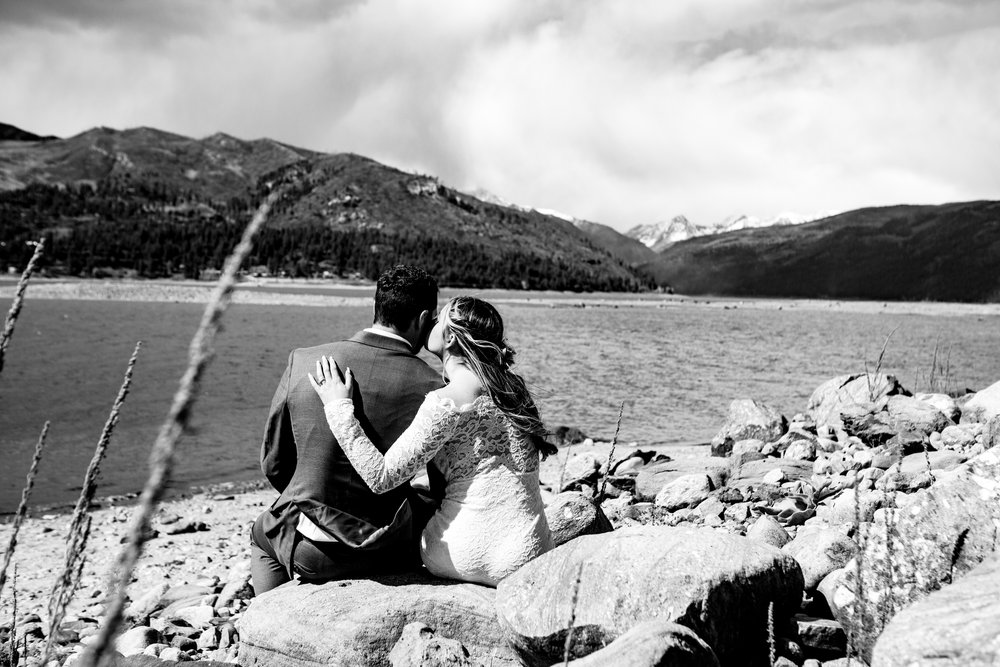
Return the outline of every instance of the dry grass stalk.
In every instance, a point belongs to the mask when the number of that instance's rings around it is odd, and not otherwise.
[[[275,192],[270,195],[258,209],[235,249],[227,259],[222,273],[189,348],[189,364],[181,380],[167,417],[158,434],[150,455],[150,473],[136,508],[125,546],[119,555],[103,626],[93,642],[82,657],[81,667],[97,667],[110,649],[122,621],[127,587],[150,531],[150,522],[170,477],[176,444],[187,426],[204,371],[212,357],[212,344],[220,326],[221,319],[229,304],[239,270],[252,248],[254,237],[265,221],[279,193]]]
[[[773,666],[775,664],[777,656],[776,649],[776,642],[774,626],[774,603],[772,599],[768,605],[767,626],[769,650],[769,665]]]
[[[854,618],[848,631],[847,650],[847,666],[850,667],[852,658],[856,654],[853,640],[854,636],[853,627],[864,627],[863,619],[865,614],[863,597],[864,593],[863,578],[863,565],[864,543],[861,533],[861,518],[860,495],[858,471],[854,470],[854,503],[853,532],[858,544],[858,550],[855,562]]]
[[[12,611],[8,661],[7,664],[16,667],[17,663],[16,646],[17,599],[17,593],[16,589],[17,577],[17,564],[15,563],[13,568],[11,586]]]
[[[6,581],[6,573],[16,548],[17,536],[21,525],[27,512],[28,502],[37,472],[38,466],[50,423],[46,420],[36,445],[32,461],[26,479],[21,498],[12,526],[10,538],[4,557],[3,565],[0,569],[0,593],[1,595]]]
[[[81,492],[72,516],[67,536],[66,558],[62,572],[53,585],[49,601],[49,634],[44,656],[48,657],[52,648],[53,639],[79,583],[91,524],[89,509],[97,490],[97,477],[114,429],[119,420],[121,409],[129,392],[135,365],[142,345],[140,340],[136,345],[127,365],[124,377],[86,472]]]
[[[865,364],[866,379],[868,387],[869,401],[874,402],[877,394],[878,383],[877,381],[881,371],[888,343],[893,334],[899,329],[899,324],[889,332],[884,341],[875,365],[875,369],[873,374],[868,371],[867,361]],[[873,384],[873,375],[875,379]]]
[[[617,418],[615,431],[611,443],[606,464],[606,471],[602,481],[600,492],[595,502],[599,503],[605,498],[608,479],[611,473],[612,463],[613,457],[619,436],[625,402],[623,400],[620,405],[619,413]]]
[[[886,571],[885,579],[886,589],[886,598],[884,610],[880,622],[881,627],[885,627],[895,612],[894,589],[895,567],[894,520],[894,501],[890,500],[890,502],[883,510],[886,547],[886,561],[885,565]]]
[[[32,274],[43,253],[44,245],[44,237],[36,243],[34,252],[18,283],[13,301],[6,318],[3,330],[0,336],[0,372],[2,372],[5,353],[14,330],[17,319],[23,304],[23,297]]]
[[[564,650],[563,663],[564,667],[569,665],[571,653],[579,591],[582,580],[583,562],[579,566],[571,598],[571,603],[570,616],[568,620],[566,638],[564,646]]]

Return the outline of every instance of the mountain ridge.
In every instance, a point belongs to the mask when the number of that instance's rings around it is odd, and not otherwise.
[[[656,260],[640,267],[661,283],[668,283],[678,292],[693,294],[889,300],[928,300],[970,302],[1000,301],[1000,201],[979,200],[936,205],[902,205],[863,208],[796,225],[753,228],[681,241],[663,251]]]
[[[262,253],[254,260],[271,271],[299,275],[358,272],[374,278],[390,261],[428,261],[451,283],[485,287],[627,291],[647,288],[652,285],[570,222],[534,211],[485,202],[442,184],[436,177],[409,173],[356,154],[309,151],[268,139],[244,140],[219,132],[199,140],[145,126],[123,130],[100,127],[46,144],[0,146],[0,200],[7,218],[19,221],[15,231],[3,230],[14,244],[40,232],[67,238],[54,243],[65,271],[136,270],[146,276],[181,271],[193,277],[221,262],[218,249],[268,191],[282,191],[261,241]],[[169,262],[144,235],[162,229],[171,239]],[[72,252],[84,239],[95,257],[84,261]],[[128,246],[111,253],[103,248],[120,246],[119,238],[142,245],[141,252]],[[209,244],[211,248],[191,248],[192,244]]]

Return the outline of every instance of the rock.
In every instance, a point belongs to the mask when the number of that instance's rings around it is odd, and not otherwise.
[[[209,526],[205,522],[196,520],[182,520],[170,524],[157,526],[158,531],[166,535],[175,535],[199,532],[209,530]]]
[[[129,605],[125,612],[125,617],[140,624],[145,624],[149,616],[159,608],[163,597],[170,588],[166,583],[160,583],[147,590],[133,602]]]
[[[554,437],[558,445],[563,446],[567,446],[581,443],[588,438],[579,428],[563,425],[556,428],[554,433]]]
[[[803,647],[805,654],[811,657],[828,660],[843,656],[846,651],[846,635],[840,624],[833,620],[813,617],[800,614],[795,616],[793,620],[797,628],[797,635]]]
[[[924,433],[917,431],[900,431],[884,443],[887,449],[898,452],[904,456],[923,452],[934,448],[930,445],[929,439]]]
[[[347,664],[362,666],[387,665],[389,654],[407,624],[418,621],[428,624],[441,635],[461,642],[469,652],[471,659],[504,667],[518,664],[516,655],[506,645],[506,638],[494,611],[495,589],[468,583],[456,583],[420,574],[408,574],[357,580],[336,581],[318,585],[285,585],[254,598],[238,622],[240,664],[246,666],[286,667],[321,664]],[[567,548],[583,540],[601,536],[584,536],[559,548]]]
[[[831,525],[842,524],[854,524],[856,517],[855,490],[847,489],[818,505],[816,515],[819,520]],[[858,522],[871,522],[876,510],[886,505],[890,500],[890,495],[883,491],[862,491],[857,494],[859,498],[857,514]]]
[[[608,665],[617,665],[633,667],[718,667],[719,662],[711,648],[692,631],[685,626],[670,622],[653,620],[640,623],[604,648],[569,663],[573,667],[604,667]],[[559,667],[565,663],[561,660],[552,667]]]
[[[215,626],[210,626],[204,630],[198,638],[196,644],[197,649],[204,651],[213,650],[219,647],[219,629]]]
[[[706,499],[712,491],[711,479],[706,474],[693,474],[680,477],[665,485],[655,497],[654,504],[659,507],[672,511],[686,507],[692,507]]]
[[[827,425],[835,429],[842,426],[841,413],[844,408],[857,406],[864,403],[875,402],[888,396],[897,395],[909,395],[894,376],[881,374],[855,374],[835,377],[822,384],[813,393],[807,403],[807,414],[819,425]]]
[[[159,657],[160,660],[166,662],[177,662],[182,660],[186,657],[181,648],[171,646],[164,649],[160,652]]]
[[[413,622],[405,626],[399,639],[390,652],[388,658],[393,667],[442,667],[446,666],[465,667],[472,667],[468,652],[462,644],[452,639],[436,636],[434,630],[419,622]]]
[[[577,452],[569,454],[564,468],[561,472],[561,477],[563,486],[559,491],[567,490],[566,488],[581,481],[586,481],[591,482],[596,480],[601,463],[596,454],[589,452]]]
[[[983,667],[1000,664],[1000,554],[995,554],[958,581],[939,590],[899,612],[878,638],[873,651],[872,667],[902,667],[912,665],[953,665],[965,667]]]
[[[787,427],[787,420],[775,409],[763,403],[749,399],[736,399],[730,405],[728,420],[713,439],[711,445],[712,456],[728,456],[736,442],[749,439],[757,439],[766,442],[774,441],[781,437]]]
[[[861,605],[849,604],[834,612],[838,621],[854,636],[856,645],[867,655],[884,625],[896,612],[944,585],[959,579],[995,551],[1000,523],[1000,450],[991,449],[953,470],[939,473],[937,481],[929,487],[903,499],[906,503],[896,511],[883,513],[883,520],[869,525],[863,540],[862,577],[865,594]],[[834,595],[855,596],[856,588],[852,565],[848,564],[842,588]]]
[[[776,468],[763,475],[761,481],[766,484],[776,485],[780,485],[787,480],[784,471],[780,468]]]
[[[961,423],[976,422],[986,423],[1000,414],[1000,381],[999,381],[978,392],[962,405]]]
[[[786,480],[795,481],[801,480],[806,481],[812,476],[813,466],[811,462],[775,458],[771,457],[764,460],[748,462],[741,466],[738,472],[729,479],[728,484],[733,487],[743,487],[764,482],[764,476],[774,470],[780,470]]]
[[[499,583],[496,601],[497,614],[519,653],[533,664],[549,664],[561,660],[571,606],[576,598],[573,656],[580,657],[623,635],[637,623],[652,618],[672,622],[681,620],[711,646],[722,665],[765,664],[767,652],[766,624],[749,621],[767,617],[767,601],[773,601],[779,618],[797,608],[801,597],[801,574],[795,560],[775,548],[709,528],[629,527],[602,535],[584,536],[540,556]]]
[[[897,431],[914,431],[929,435],[935,432],[939,432],[953,423],[946,415],[931,404],[909,396],[895,395],[889,397],[886,406],[892,424]]]
[[[795,460],[812,461],[816,459],[818,451],[817,440],[814,436],[811,440],[803,438],[792,440],[787,446],[782,453],[782,458]]]
[[[791,537],[781,524],[772,516],[763,513],[748,529],[746,535],[747,538],[767,544],[777,548],[781,548],[790,541]]]
[[[751,517],[751,504],[748,502],[742,502],[733,504],[725,508],[723,515],[725,519],[739,523],[744,523]]]
[[[193,584],[182,584],[168,589],[162,596],[160,601],[162,605],[168,606],[176,602],[201,598],[215,593],[214,587],[201,586]]]
[[[219,609],[230,606],[236,600],[251,599],[254,595],[251,580],[250,563],[248,559],[238,562],[231,567],[226,582],[214,604],[215,609]]]
[[[707,474],[712,481],[712,488],[720,488],[724,485],[729,475],[729,460],[707,457],[677,461],[664,461],[651,464],[642,469],[636,477],[635,494],[640,501],[652,501],[666,484],[686,475],[697,474]]]
[[[999,446],[1000,446],[1000,416],[994,416],[987,424],[982,433],[984,450]]]
[[[843,613],[843,608],[853,603],[854,597],[852,592],[846,587],[847,567],[834,570],[822,580],[815,590],[823,599],[834,618],[839,618]]]
[[[145,649],[149,645],[161,642],[161,636],[159,632],[152,628],[147,626],[136,626],[123,633],[117,638],[115,646],[118,652],[126,656],[130,655],[141,654]]]
[[[931,451],[908,455],[902,458],[900,462],[890,467],[886,473],[900,473],[910,475],[926,471],[929,467],[930,471],[947,471],[956,468],[969,459],[964,454],[946,450],[942,451]]]
[[[940,411],[950,420],[957,423],[961,415],[961,409],[955,399],[946,394],[938,393],[916,393],[913,397],[932,406]]]
[[[694,508],[696,513],[704,518],[714,517],[720,519],[726,510],[726,506],[716,497],[708,497]]]
[[[978,436],[982,431],[982,425],[977,423],[967,424],[951,425],[946,427],[941,433],[942,447],[952,450],[959,451],[963,451],[974,445]]]
[[[819,585],[820,581],[833,571],[844,566],[856,553],[857,545],[840,530],[833,528],[805,528],[798,532],[795,538],[782,547],[783,551],[794,557],[799,564],[803,574],[805,591],[812,591]]]
[[[553,542],[557,546],[581,535],[610,532],[613,528],[600,506],[596,505],[593,500],[577,492],[563,492],[555,497],[545,510],[546,518],[553,538]]]
[[[210,625],[213,618],[215,618],[215,611],[213,607],[209,605],[198,605],[185,607],[177,610],[165,618],[172,619],[180,619],[184,621],[194,628],[202,628]]]

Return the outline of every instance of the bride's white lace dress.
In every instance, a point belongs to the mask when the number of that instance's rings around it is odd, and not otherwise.
[[[438,576],[493,585],[531,559],[552,548],[551,537],[544,513],[538,482],[539,453],[530,440],[523,436],[486,394],[462,407],[432,391],[426,398],[410,426],[383,456],[372,444],[357,421],[351,399],[336,400],[325,405],[327,419],[334,435],[360,475],[376,493],[391,490],[415,476],[430,459],[443,474],[446,482],[445,497],[424,530],[421,539],[421,557],[429,571]]]

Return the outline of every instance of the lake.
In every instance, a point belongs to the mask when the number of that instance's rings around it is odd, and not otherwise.
[[[620,402],[625,403],[620,440],[655,447],[708,441],[724,422],[730,400],[750,397],[772,404],[789,416],[802,411],[813,389],[828,378],[873,367],[887,335],[894,330],[883,360],[883,370],[896,375],[911,391],[927,390],[935,345],[951,367],[945,381],[951,389],[982,388],[1000,379],[1000,317],[993,313],[959,315],[945,305],[921,304],[918,312],[898,312],[873,305],[845,309],[821,305],[748,307],[737,301],[707,303],[648,295],[564,295],[485,292],[499,307],[518,355],[516,366],[536,392],[543,417],[549,426],[572,425],[598,438],[611,438]],[[187,348],[204,308],[203,304],[31,298],[31,290],[0,374],[0,447],[5,459],[0,487],[0,514],[15,510],[36,439],[46,419],[52,423],[31,504],[53,506],[73,503],[136,340],[144,341],[133,384],[102,468],[99,495],[138,491],[145,479],[147,457],[187,361]],[[192,427],[180,443],[173,490],[217,482],[261,479],[257,459],[267,407],[291,349],[346,337],[371,323],[370,305],[330,307],[236,303],[227,314],[193,414]],[[4,314],[11,302],[0,298]]]

